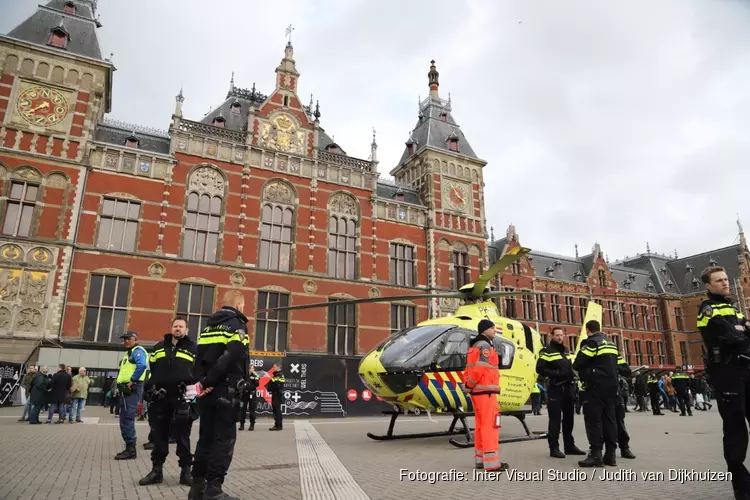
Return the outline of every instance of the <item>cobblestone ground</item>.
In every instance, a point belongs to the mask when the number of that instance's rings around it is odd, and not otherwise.
[[[238,443],[224,490],[242,499],[268,498],[285,499],[398,499],[424,497],[474,500],[489,493],[498,498],[573,498],[577,500],[599,499],[603,497],[679,499],[732,498],[731,487],[728,481],[669,481],[669,469],[724,472],[725,465],[722,459],[720,421],[715,407],[711,412],[698,412],[691,418],[671,413],[661,418],[644,413],[628,413],[627,423],[636,460],[618,459],[618,467],[605,469],[609,472],[635,473],[623,480],[600,481],[601,470],[580,469],[587,476],[585,481],[551,481],[547,471],[576,472],[576,457],[559,460],[549,458],[546,440],[501,445],[501,459],[520,471],[541,473],[543,480],[511,480],[503,475],[496,479],[480,481],[472,479],[473,450],[453,448],[445,437],[377,442],[366,437],[367,432],[385,433],[388,419],[378,417],[304,421],[295,426],[294,420],[286,420],[284,432],[270,433],[271,420],[259,419],[254,432],[238,431]],[[164,483],[144,488],[136,484],[150,469],[149,453],[141,448],[149,431],[146,422],[137,422],[139,454],[136,460],[117,462],[111,458],[123,448],[117,420],[102,408],[88,407],[84,424],[46,424],[33,426],[16,421],[21,408],[0,408],[0,500],[186,499],[188,488],[177,484],[179,473],[176,457],[171,453],[166,463]],[[396,432],[424,432],[446,428],[450,420],[443,417],[405,417],[396,424]],[[443,480],[436,483],[402,477],[401,470],[427,472],[464,473],[469,480]],[[504,419],[502,433],[507,436],[523,434],[520,423],[512,419]],[[579,447],[587,447],[582,417],[577,415],[575,434]],[[547,416],[528,418],[532,430],[545,430]],[[640,473],[662,472],[662,480],[644,480]],[[191,443],[194,449],[198,428],[195,424]]]

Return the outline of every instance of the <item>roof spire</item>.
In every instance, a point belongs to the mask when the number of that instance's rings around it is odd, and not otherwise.
[[[377,155],[376,131],[376,130],[373,126],[372,132],[373,131],[371,147],[371,162],[376,163],[378,162]]]
[[[316,100],[316,106],[313,115],[315,118],[318,122],[321,115],[319,107],[319,101]]]
[[[650,255],[651,255],[651,251],[650,246],[648,241],[646,242],[646,246],[647,254]]]
[[[234,78],[235,73],[233,70],[232,73],[230,83],[230,89],[229,91],[230,93],[234,91],[235,87]]]
[[[741,223],[739,218],[739,214],[737,214],[737,223],[739,231],[740,245],[741,249],[743,250],[747,249],[747,243]]]
[[[493,242],[495,241],[494,230],[494,226],[491,226],[490,229],[491,242]]]
[[[579,254],[578,247],[577,243],[575,243],[575,256],[577,261],[579,258]]]
[[[174,114],[178,116],[182,117],[182,108],[184,100],[183,90],[182,86],[179,93],[175,98],[175,110]]]
[[[439,99],[438,89],[439,85],[439,73],[436,69],[434,58],[431,62],[430,70],[428,73],[430,93],[430,98],[435,100]]]

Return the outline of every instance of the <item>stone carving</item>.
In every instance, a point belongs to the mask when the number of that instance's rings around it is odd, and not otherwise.
[[[225,183],[224,179],[218,171],[211,167],[200,167],[191,174],[188,189],[190,191],[196,191],[200,193],[207,193],[211,195],[223,196],[225,191]]]
[[[8,302],[16,301],[21,286],[22,270],[13,270],[3,269],[0,273],[0,300]]]
[[[328,206],[331,212],[345,215],[356,216],[358,215],[357,202],[349,195],[342,193],[336,193],[331,196]]]
[[[20,167],[12,172],[13,175],[25,179],[38,179],[42,176],[34,169],[30,167]]]
[[[57,173],[53,173],[48,176],[45,182],[46,186],[54,188],[65,188],[68,184],[68,180],[64,175]]]
[[[267,291],[274,292],[289,293],[289,290],[286,289],[280,286],[274,285],[269,285],[261,287],[257,290],[262,291]]]
[[[285,115],[280,115],[271,122],[263,125],[261,145],[266,148],[274,149],[290,153],[301,154],[304,152],[304,133],[297,131],[293,120]]]
[[[6,307],[0,307],[0,329],[4,329],[9,327],[11,323],[12,318],[12,314],[10,310]]]
[[[245,276],[241,273],[239,272],[235,272],[231,274],[230,279],[231,283],[235,286],[239,287],[244,285],[246,281],[246,280]]]
[[[305,292],[311,294],[316,292],[317,290],[317,285],[314,281],[310,280],[308,280],[304,283],[303,288]]]
[[[148,270],[149,276],[154,277],[161,277],[165,274],[166,270],[162,264],[158,262],[155,262],[149,265]]]
[[[28,254],[27,258],[29,263],[34,264],[41,264],[52,265],[51,259],[52,261],[51,253],[47,249],[40,247],[36,247],[31,250]]]
[[[22,249],[17,245],[11,244],[7,244],[0,247],[0,256],[4,259],[14,261],[18,261],[23,259],[24,253]]]
[[[272,181],[264,188],[264,199],[273,202],[289,204],[293,204],[294,198],[294,194],[291,188],[285,183],[278,181]]]
[[[107,154],[106,156],[106,160],[105,164],[106,168],[115,169],[117,169],[119,162],[119,155],[117,154]]]
[[[16,321],[16,326],[19,330],[28,331],[38,329],[42,322],[42,315],[39,310],[32,308],[23,308],[18,314]]]
[[[23,283],[19,296],[22,302],[27,303],[41,304],[45,303],[48,283],[48,272],[37,272],[25,271]]]
[[[380,291],[378,288],[374,287],[370,289],[369,293],[369,297],[372,298],[379,298],[381,295]]]

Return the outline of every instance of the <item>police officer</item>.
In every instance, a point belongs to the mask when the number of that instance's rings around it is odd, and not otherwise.
[[[272,406],[274,417],[274,426],[268,430],[272,431],[279,431],[283,430],[283,418],[281,408],[281,404],[283,400],[283,391],[285,382],[285,378],[281,370],[281,366],[277,363],[275,363],[270,371],[271,379],[267,384],[266,389],[271,394],[272,400]]]
[[[549,379],[549,385],[547,391],[547,407],[549,419],[548,430],[548,440],[550,451],[550,456],[554,458],[565,458],[566,454],[573,455],[585,455],[586,453],[577,447],[573,436],[575,396],[575,377],[569,351],[563,343],[564,331],[559,327],[554,327],[551,332],[552,337],[548,345],[541,352],[536,366],[536,370],[538,374]],[[564,454],[559,447],[559,437],[562,420]]]
[[[672,377],[672,384],[675,390],[678,403],[681,411],[680,416],[686,416],[686,412],[687,410],[687,415],[692,416],[692,410],[690,402],[690,393],[689,395],[690,381],[688,375],[683,372],[681,367],[677,367]]]
[[[145,348],[137,344],[137,332],[128,331],[120,336],[127,351],[121,361],[118,375],[116,381],[117,387],[121,395],[120,402],[121,408],[119,416],[119,423],[122,436],[126,446],[125,450],[114,456],[117,461],[137,458],[135,420],[138,404],[142,400],[144,382],[147,378],[148,362],[148,354]]]
[[[249,409],[249,431],[253,431],[256,422],[255,411],[255,393],[259,384],[259,378],[253,365],[250,365],[247,380],[246,378],[247,384],[242,396],[243,405],[240,423],[239,430],[244,430],[244,423]]]
[[[626,404],[627,398],[622,395],[616,399],[615,415],[617,431],[617,442],[620,449],[621,457],[627,459],[635,459],[636,457],[632,452],[629,446],[630,438],[625,425],[625,413],[628,412]],[[617,368],[618,372],[621,377],[630,378],[632,373],[631,369],[621,356],[618,354]],[[622,384],[620,384],[620,389],[622,392]]]
[[[151,453],[152,471],[140,481],[140,485],[160,484],[163,480],[163,465],[169,452],[168,444],[172,428],[177,440],[176,452],[179,459],[178,465],[181,469],[180,484],[191,486],[190,468],[192,460],[190,448],[190,436],[192,424],[189,405],[185,398],[186,386],[194,384],[193,365],[197,351],[197,345],[187,336],[188,330],[185,318],[178,316],[173,319],[171,333],[166,334],[163,340],[156,344],[150,356],[151,384],[150,392],[149,419],[152,429],[153,448]]]
[[[192,470],[193,482],[188,498],[192,500],[239,500],[221,491],[224,479],[231,463],[235,444],[240,402],[239,397],[248,368],[248,353],[245,342],[248,318],[242,313],[245,305],[243,294],[238,290],[229,290],[223,297],[224,306],[208,319],[206,328],[200,334],[194,370],[195,379],[200,380],[196,386],[199,395],[198,402],[200,417],[199,439],[196,447]]]
[[[590,445],[590,450],[586,459],[578,462],[580,467],[602,467],[603,465],[616,466],[615,450],[617,445],[616,407],[618,396],[618,360],[619,354],[615,345],[607,340],[601,331],[599,321],[589,320],[585,326],[589,336],[581,341],[580,348],[572,367],[578,372],[584,387],[583,395],[584,399],[583,411],[587,437]],[[605,453],[602,458],[602,450],[606,446]]]
[[[729,280],[724,268],[716,266],[706,268],[702,273],[701,278],[706,287],[708,296],[700,305],[697,324],[706,348],[706,370],[712,384],[723,423],[724,434],[723,438],[724,456],[732,477],[732,483],[736,499],[750,499],[750,474],[744,465],[748,444],[748,431],[746,423],[745,403],[750,397],[750,339],[747,334],[748,330],[748,321],[730,298]]]
[[[499,424],[498,395],[500,391],[499,380],[499,357],[493,345],[493,340],[496,334],[494,322],[484,318],[478,325],[478,335],[471,340],[467,356],[467,361],[464,373],[464,387],[470,396],[474,410],[475,420],[474,442],[475,454],[475,468],[491,471],[500,471],[507,470],[509,464],[500,462],[499,453]]]
[[[652,373],[648,373],[647,383],[652,409],[653,415],[664,415],[660,409],[660,398],[659,379]]]

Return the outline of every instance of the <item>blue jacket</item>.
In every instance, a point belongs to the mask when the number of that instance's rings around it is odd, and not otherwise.
[[[148,367],[147,356],[145,349],[134,349],[131,354],[131,360],[136,364],[136,368],[130,380],[137,382],[141,376]]]

